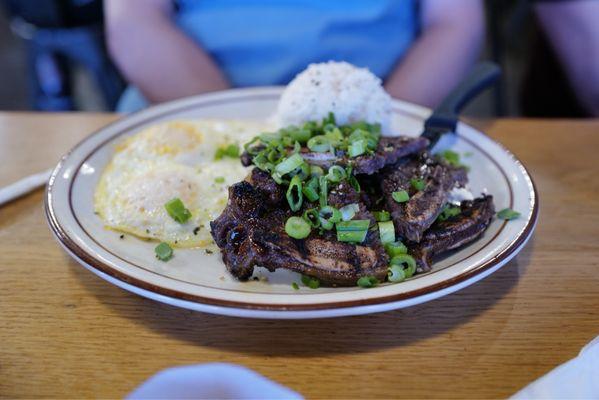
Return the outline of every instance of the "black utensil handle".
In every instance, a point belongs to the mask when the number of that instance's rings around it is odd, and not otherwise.
[[[426,121],[425,126],[445,127],[451,131],[455,130],[459,113],[467,103],[492,84],[495,83],[501,74],[501,69],[497,64],[486,61],[480,63],[475,66],[465,79],[460,82],[434,111],[430,118]]]

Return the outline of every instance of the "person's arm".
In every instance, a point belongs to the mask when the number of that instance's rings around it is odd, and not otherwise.
[[[385,86],[392,96],[434,108],[469,71],[478,56],[484,35],[484,15],[482,2],[478,0],[422,0],[422,33],[387,80]]]
[[[594,116],[599,116],[599,1],[594,0],[576,1],[550,2],[535,4],[535,11],[540,23],[561,63],[578,98],[584,107]]]
[[[209,55],[174,25],[172,18],[172,0],[105,0],[104,4],[108,47],[112,58],[128,81],[138,87],[150,102],[160,102],[198,93],[224,89],[229,86],[227,80]]]

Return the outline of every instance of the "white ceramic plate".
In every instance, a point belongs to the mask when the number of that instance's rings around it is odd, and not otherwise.
[[[521,218],[508,222],[495,220],[480,239],[468,246],[436,262],[432,271],[399,284],[387,284],[371,289],[355,287],[345,288],[293,289],[291,283],[300,279],[294,273],[279,271],[269,275],[269,281],[238,282],[228,274],[218,252],[211,255],[199,250],[176,250],[176,257],[167,263],[156,260],[154,254],[155,243],[138,240],[131,236],[121,241],[118,233],[104,229],[102,222],[93,212],[93,193],[101,172],[111,157],[115,143],[152,124],[170,119],[201,118],[263,119],[273,114],[282,88],[253,88],[227,91],[188,98],[156,106],[126,117],[92,134],[64,156],[52,174],[46,194],[46,214],[52,230],[65,250],[84,266],[104,279],[127,290],[158,301],[198,311],[235,316],[262,318],[311,318],[353,315],[385,311],[417,304],[440,297],[476,282],[498,269],[516,255],[533,232],[537,216],[538,198],[533,182],[523,165],[503,147],[472,127],[460,122],[457,135],[447,135],[435,149],[451,148],[457,152],[472,154],[462,160],[471,167],[470,184],[474,195],[484,192],[493,194],[497,210],[509,207],[521,212]],[[419,135],[424,120],[430,113],[428,109],[395,100],[393,128],[395,132],[408,135]]]

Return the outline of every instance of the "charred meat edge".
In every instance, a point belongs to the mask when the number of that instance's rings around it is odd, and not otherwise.
[[[371,154],[350,158],[342,151],[337,151],[335,155],[329,152],[323,153],[312,152],[304,146],[299,154],[310,164],[326,168],[336,165],[346,166],[351,165],[355,174],[365,174],[369,175],[378,171],[385,166],[396,163],[400,158],[423,151],[427,147],[429,142],[426,138],[420,137],[413,137],[400,136],[396,137],[383,137],[380,139],[375,152]],[[245,151],[241,157],[241,161],[244,166],[250,166],[253,158]]]
[[[479,237],[489,226],[493,218],[495,210],[492,196],[487,195],[471,201],[465,201],[460,205],[461,213],[444,221],[436,221],[424,234],[420,243],[412,243],[408,244],[409,252],[415,259],[417,263],[417,272],[426,272],[431,269],[433,258],[448,251],[456,249],[470,243]]]
[[[353,286],[361,276],[374,276],[383,282],[387,272],[388,257],[375,232],[370,231],[364,244],[356,245],[337,241],[334,232],[327,232],[322,238],[313,232],[308,238],[301,240],[290,238],[284,231],[284,223],[291,214],[282,202],[278,207],[269,206],[261,191],[248,182],[244,181],[229,187],[229,201],[225,210],[215,221],[211,222],[212,234],[217,244],[221,248],[224,261],[230,273],[239,279],[244,280],[252,276],[255,266],[262,266],[271,271],[283,268],[317,278],[326,284],[342,286]],[[355,191],[351,193],[349,184],[331,189],[330,202],[338,206],[342,203],[350,204],[359,197]],[[361,204],[359,218],[374,220],[365,207]]]
[[[423,234],[434,222],[440,213],[448,198],[450,191],[455,187],[464,186],[467,182],[467,173],[465,169],[453,167],[439,160],[433,159],[427,154],[403,160],[399,163],[385,169],[382,175],[381,187],[387,208],[390,212],[398,235],[412,242],[419,242]],[[393,192],[405,190],[410,193],[410,199],[403,203],[397,203],[393,198]],[[412,178],[421,179],[425,182],[425,188],[419,192],[410,187]]]
[[[257,168],[253,168],[251,172],[246,179],[258,192],[266,202],[269,205],[273,206],[277,205],[283,201],[285,197],[285,189],[274,181],[268,172],[261,170]]]

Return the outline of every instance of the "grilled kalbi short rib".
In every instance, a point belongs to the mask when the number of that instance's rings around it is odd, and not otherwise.
[[[385,199],[386,208],[391,214],[398,235],[416,243],[420,241],[424,232],[430,227],[439,215],[447,201],[449,193],[453,188],[464,186],[467,182],[467,171],[463,168],[453,167],[440,160],[432,158],[425,153],[420,155],[404,159],[394,165],[387,167],[381,174],[381,190]],[[392,192],[407,190],[410,194],[410,199],[403,203],[397,203],[392,196]],[[411,179],[422,179],[426,186],[422,191],[415,191],[411,184]]]
[[[351,159],[351,163],[355,174],[373,174],[385,166],[396,163],[399,159],[408,155],[418,153],[426,149],[429,142],[426,138],[420,137],[414,137],[416,138],[401,136],[395,137],[384,137],[380,139],[375,153],[371,155],[364,155]],[[347,166],[350,162],[349,158],[342,150],[338,150],[336,154],[310,152],[305,146],[300,153],[305,160],[310,164],[319,166],[326,169],[333,165]],[[242,163],[245,167],[251,165],[251,157],[246,151],[241,156]]]
[[[256,168],[250,178],[255,184],[246,181],[235,184],[229,188],[229,199],[226,209],[216,220],[211,223],[212,234],[223,255],[223,259],[230,273],[239,279],[245,280],[252,276],[254,266],[261,266],[273,271],[279,268],[284,268],[320,279],[322,282],[342,286],[353,286],[361,276],[374,276],[383,281],[387,272],[388,257],[380,242],[376,231],[370,231],[362,244],[354,245],[337,241],[334,232],[330,231],[321,236],[314,232],[308,238],[301,240],[291,238],[284,231],[285,220],[292,215],[282,197],[278,204],[270,203],[275,197],[269,195],[265,188],[272,186],[264,180],[263,172],[256,173]],[[329,198],[330,204],[339,207],[357,202],[359,195],[347,182],[342,182],[331,190]],[[356,218],[375,220],[362,204]]]
[[[444,252],[458,248],[478,238],[487,228],[491,222],[495,211],[492,196],[488,195],[471,201],[464,201],[461,205],[461,214],[450,218],[444,221],[436,221],[424,234],[422,240],[418,243],[412,243],[408,245],[409,252],[415,259],[417,263],[417,272],[428,272],[431,268],[433,257]]]
[[[304,240],[290,238],[284,231],[285,222],[292,214],[285,198],[285,188],[276,184],[267,172],[254,168],[246,180],[230,187],[228,204],[223,212],[211,225],[212,235],[222,252],[223,260],[231,274],[241,280],[250,279],[256,265],[272,271],[282,267],[317,278],[327,285],[353,286],[361,276],[374,276],[381,281],[385,281],[389,259],[380,241],[374,217],[368,210],[381,207],[391,212],[398,236],[405,240],[418,265],[418,273],[430,270],[432,258],[444,252],[461,246],[477,238],[489,226],[494,213],[491,195],[462,204],[462,214],[442,222],[436,220],[447,200],[449,190],[467,184],[466,169],[453,167],[440,160],[432,158],[424,151],[429,141],[422,138],[386,137],[381,139],[376,153],[351,159],[354,171],[364,190],[358,193],[345,181],[331,188],[327,203],[337,208],[356,203],[360,209],[353,219],[370,219],[371,227],[364,242],[356,245],[337,241],[335,230],[326,231],[320,236],[315,230]],[[349,160],[345,154],[313,153],[304,148],[301,153],[308,162],[325,168],[335,164],[346,165]],[[409,190],[411,197],[407,203],[396,203],[391,196],[393,191]],[[410,188],[411,178],[420,178],[426,182],[425,190],[417,192]],[[319,206],[304,199],[304,205],[296,215],[300,215],[305,210]],[[241,160],[244,165],[251,165],[251,155],[244,153]]]

